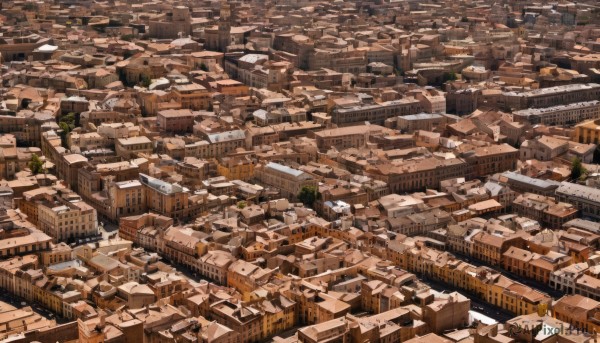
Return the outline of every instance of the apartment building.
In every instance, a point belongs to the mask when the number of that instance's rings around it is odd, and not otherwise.
[[[600,101],[596,100],[581,102],[543,108],[530,108],[512,112],[514,120],[521,123],[527,123],[533,125],[542,124],[550,126],[557,126],[572,125],[585,120],[600,118]]]
[[[401,193],[429,188],[437,189],[443,180],[459,177],[463,177],[467,175],[468,163],[463,160],[458,158],[446,159],[438,159],[434,157],[420,159],[406,160],[403,164],[367,166],[365,170],[367,174],[375,179],[383,181],[387,183],[389,188],[392,193]]]
[[[471,300],[457,292],[452,292],[452,293],[441,295],[434,299],[433,302],[423,307],[423,319],[429,326],[432,332],[439,334],[441,334],[452,328],[464,326],[469,322],[469,311],[471,307]]]
[[[597,319],[600,314],[600,302],[594,300],[584,296],[578,295],[565,295],[556,301],[552,306],[552,310],[554,317],[565,322],[570,324],[574,328],[587,332],[596,332],[600,326]]]
[[[331,115],[331,122],[340,126],[349,126],[354,124],[363,123],[367,121],[372,124],[380,125],[384,125],[386,119],[394,117],[415,114],[422,112],[423,108],[421,103],[418,99],[412,98],[402,99],[379,103],[367,103],[345,107],[339,106],[334,109]]]
[[[584,274],[575,281],[574,292],[576,294],[582,295],[589,298],[593,299],[600,302],[600,279],[594,277],[586,274]]]
[[[333,147],[339,150],[350,148],[359,148],[364,147],[369,140],[369,136],[372,134],[381,134],[387,128],[377,125],[356,125],[358,126],[345,127],[333,129],[322,130],[314,133],[316,139],[317,147],[321,150],[327,150]]]
[[[553,197],[538,195],[530,193],[524,193],[516,198],[512,204],[513,210],[520,215],[533,219],[539,222],[545,227],[553,229],[561,229],[565,223],[577,217],[577,209],[572,205],[568,203],[563,203],[555,201]]]
[[[559,187],[560,183],[556,181],[550,180],[543,180],[534,178],[511,171],[506,172],[501,174],[501,178],[505,178],[505,181],[503,180],[511,189],[517,192],[524,192],[542,195],[547,196],[552,196],[555,194],[555,190]]]
[[[203,199],[199,199],[198,197],[191,194],[190,190],[177,184],[172,184],[150,176],[140,173],[139,179],[145,190],[145,202],[148,209],[161,215],[178,219],[194,217],[200,214],[204,207]]]
[[[595,119],[591,120],[585,121],[575,125],[572,140],[579,143],[590,144],[600,144],[600,119]]]
[[[213,157],[220,157],[232,152],[239,148],[245,147],[245,140],[246,138],[244,130],[231,130],[217,133],[203,134],[200,135],[207,141],[207,145],[203,146],[203,150],[199,156],[195,155],[187,155],[187,151],[185,156],[194,156],[206,158]],[[199,142],[200,146],[203,142]],[[186,152],[188,148],[186,145]]]
[[[129,181],[113,182],[108,185],[108,219],[115,220],[123,216],[127,216],[141,214],[146,211],[145,194],[145,189],[139,180],[127,180]]]
[[[180,133],[192,132],[193,127],[194,123],[194,113],[189,109],[171,109],[167,110],[163,110],[158,112],[156,117],[159,130],[167,132]]]
[[[147,160],[142,158],[128,161],[109,163],[102,163],[94,166],[90,165],[79,169],[78,174],[78,191],[84,200],[96,209],[99,215],[108,220],[113,221],[117,221],[120,216],[127,215],[139,214],[146,210],[144,191],[137,180],[140,172],[146,171],[147,167]],[[142,201],[138,200],[140,193],[142,193]]]
[[[349,323],[344,320],[335,319],[307,327],[298,330],[298,341],[301,343],[318,343],[326,341],[337,342],[349,342],[351,336]]]
[[[509,170],[515,170],[517,166],[517,161],[519,157],[519,150],[516,149],[507,144],[501,144],[482,147],[478,147],[470,151],[463,154],[464,159],[469,163],[474,177],[484,177],[488,175],[506,171]]]
[[[115,145],[115,149],[117,156],[123,157],[127,159],[134,158],[139,154],[143,153],[147,154],[151,154],[153,151],[153,145],[151,140],[145,136],[139,136],[135,137],[125,138],[120,138],[116,140]]]
[[[224,95],[231,96],[247,96],[249,93],[249,86],[246,85],[238,81],[230,79],[220,80],[215,82],[216,87],[216,91]]]
[[[263,166],[257,166],[255,169],[255,178],[259,181],[280,191],[281,196],[291,199],[296,199],[301,189],[306,186],[311,186],[316,187],[318,183],[316,179],[304,172],[275,162],[270,162]]]
[[[555,158],[564,154],[569,150],[569,142],[565,140],[549,136],[541,136],[534,139],[528,140],[522,143],[519,149],[521,160],[535,159],[541,161],[550,161]]]
[[[253,159],[248,156],[233,156],[229,157],[225,157],[217,159],[217,172],[220,176],[224,176],[229,180],[237,180],[248,181],[254,176],[254,172],[256,163]]]
[[[179,85],[172,87],[173,95],[174,100],[180,104],[182,109],[188,109],[196,111],[201,110],[207,110],[210,108],[212,100],[210,92],[203,86],[198,84],[193,83],[191,84],[183,85]]]
[[[531,108],[542,108],[596,100],[600,98],[600,84],[592,83],[586,84],[572,84],[532,90],[524,92],[503,92],[501,99],[502,105],[506,108],[519,110]]]
[[[479,102],[482,97],[482,90],[475,88],[468,88],[464,89],[460,89],[451,91],[446,93],[446,108],[449,113],[455,113],[459,115],[471,114],[476,110]]]
[[[237,260],[230,264],[228,268],[227,280],[227,284],[229,287],[233,287],[241,293],[244,300],[249,300],[251,292],[255,291],[259,286],[266,283],[273,271],[269,269],[265,269],[243,260]]]
[[[43,251],[50,249],[53,238],[41,231],[34,228],[24,229],[25,228],[16,227],[8,231],[8,235],[0,240],[0,257],[7,257],[21,255],[28,253],[33,253]]]
[[[71,241],[77,238],[83,238],[98,235],[98,230],[97,213],[95,209],[83,201],[78,197],[65,198],[58,196],[54,196],[51,198],[40,201],[38,205],[38,219],[40,229],[51,237],[55,243],[62,241]]]
[[[485,231],[481,231],[472,236],[473,243],[472,256],[490,265],[501,265],[503,262],[503,254],[510,248],[518,247],[519,248],[525,248],[525,242],[521,235],[517,234],[511,234],[503,235],[493,234]]]
[[[164,233],[160,239],[159,252],[169,260],[177,264],[184,266],[190,270],[197,272],[199,271],[198,264],[198,259],[200,249],[199,244],[200,240],[206,235],[201,232],[195,231],[191,228],[187,227],[172,226],[164,231]]]
[[[579,211],[582,216],[598,220],[600,219],[600,189],[568,182],[564,181],[556,190],[556,197],[558,201],[569,203],[574,205]]]
[[[589,266],[587,262],[583,262],[579,263],[575,263],[569,266],[564,267],[552,272],[549,279],[549,285],[553,288],[563,292],[566,294],[573,294],[575,285],[575,281],[588,270]]]
[[[212,250],[214,251],[209,251],[198,259],[198,264],[199,274],[211,280],[213,280],[223,285],[227,284],[227,278],[229,267],[236,259],[231,253],[219,250]]]
[[[419,272],[428,276],[477,295],[487,302],[517,315],[537,313],[540,306],[548,306],[552,299],[548,295],[506,277],[493,269],[486,267],[476,267],[468,263],[456,259],[450,254],[426,247],[415,247],[404,251],[403,256],[402,267],[412,272]]]
[[[447,117],[436,113],[419,113],[419,114],[400,116],[397,119],[397,128],[402,131],[408,133],[412,133],[416,131],[422,130],[427,131],[431,131],[436,128],[439,128],[447,122]]]
[[[262,316],[259,310],[251,306],[244,306],[240,303],[234,303],[229,300],[224,300],[214,303],[210,308],[210,315],[219,323],[233,330],[239,334],[239,337],[242,342],[259,342],[262,337]]]
[[[161,230],[166,230],[169,226],[173,225],[173,219],[168,217],[159,215],[154,213],[144,213],[144,214],[132,216],[124,217],[119,221],[119,236],[122,238],[139,244],[138,232],[146,227],[150,227]]]

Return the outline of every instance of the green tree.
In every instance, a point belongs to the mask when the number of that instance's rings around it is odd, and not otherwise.
[[[207,72],[208,72],[208,67],[203,63],[201,63],[200,66],[200,70]]]
[[[579,158],[575,157],[572,162],[571,171],[571,177],[573,180],[577,180],[581,178],[587,172],[583,166],[581,161]]]
[[[237,203],[237,207],[240,209],[244,209],[247,205],[246,201],[240,201]]]
[[[461,22],[469,22],[469,19],[467,17],[463,16],[461,19]]]
[[[144,75],[143,74],[140,84],[141,86],[147,88],[151,85],[151,80],[148,76]]]
[[[41,160],[37,154],[33,154],[31,157],[29,164],[29,167],[31,171],[34,175],[37,174],[41,173],[45,170],[44,169],[43,165],[45,163]]]
[[[126,41],[132,41],[134,37],[132,34],[123,34],[125,35],[121,35],[120,39]]]
[[[319,199],[320,197],[317,186],[304,186],[300,191],[297,197],[305,206],[313,207],[315,201]]]
[[[62,122],[66,123],[72,130],[75,126],[76,122],[76,114],[73,112],[69,112],[69,113],[60,117],[59,122],[59,123]]]
[[[71,131],[71,127],[65,122],[61,122],[63,121],[59,122],[59,127],[61,130],[60,134],[62,146],[66,148],[68,148],[67,143],[67,136],[70,131]]]

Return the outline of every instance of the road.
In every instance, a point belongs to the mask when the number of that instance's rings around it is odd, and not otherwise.
[[[509,277],[511,279],[548,294],[549,295],[554,298],[557,299],[565,295],[565,293],[552,288],[547,284],[537,281],[533,279],[526,278],[517,275],[502,268],[498,266],[491,266],[482,261],[472,257],[449,251],[451,253],[456,257],[477,267],[482,266],[488,267],[493,269],[505,276]]]
[[[0,301],[7,303],[17,308],[22,308],[28,306],[30,306],[34,312],[47,319],[51,320],[55,320],[59,324],[66,323],[70,321],[68,319],[56,316],[53,312],[43,307],[39,304],[26,301],[26,300],[14,295],[7,292],[0,292]]]
[[[445,292],[446,294],[457,291],[471,300],[471,309],[478,312],[499,322],[499,323],[503,323],[515,317],[513,313],[488,303],[483,300],[478,298],[475,294],[471,294],[465,290],[457,288],[442,282],[425,277],[420,279],[434,290],[440,292]]]

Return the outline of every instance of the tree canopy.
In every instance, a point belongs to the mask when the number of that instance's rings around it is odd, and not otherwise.
[[[41,173],[45,170],[44,169],[43,165],[45,163],[41,160],[37,154],[33,154],[31,157],[29,164],[29,167],[31,171],[34,175],[37,174]]]
[[[319,199],[320,195],[318,191],[318,187],[314,186],[304,186],[300,191],[297,197],[304,205],[312,207],[313,206],[315,201]]]
[[[575,180],[577,180],[581,178],[586,172],[585,168],[583,167],[582,162],[579,158],[577,158],[577,157],[573,159],[571,169],[571,178]]]

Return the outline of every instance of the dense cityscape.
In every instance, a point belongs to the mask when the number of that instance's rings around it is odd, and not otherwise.
[[[399,343],[596,343],[600,322],[600,1],[596,0],[328,0],[0,0],[0,343],[169,343]]]

